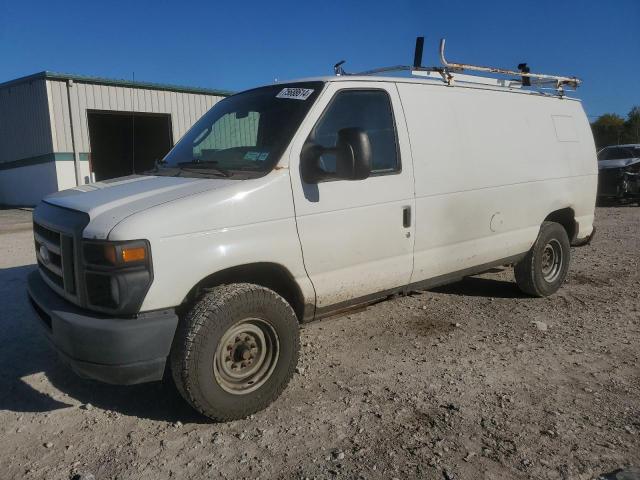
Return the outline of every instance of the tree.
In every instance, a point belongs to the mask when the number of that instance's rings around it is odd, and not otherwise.
[[[621,144],[625,133],[625,122],[623,118],[616,114],[611,114],[607,113],[598,117],[598,119],[591,124],[592,130],[596,144],[598,150],[606,146]]]
[[[640,106],[634,106],[628,114],[627,119],[624,126],[625,132],[625,143],[640,143]]]

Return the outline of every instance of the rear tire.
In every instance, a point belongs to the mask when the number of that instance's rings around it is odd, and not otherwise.
[[[218,286],[208,291],[191,309],[178,327],[170,356],[172,375],[178,391],[200,413],[216,421],[227,421],[244,418],[265,408],[278,398],[289,382],[297,364],[299,352],[299,327],[296,315],[290,305],[280,296],[271,290],[257,285],[244,283]]]
[[[515,279],[520,290],[532,296],[541,297],[549,296],[558,290],[566,278],[570,260],[570,244],[567,232],[559,223],[545,221],[542,225],[535,243],[524,258],[514,267]]]

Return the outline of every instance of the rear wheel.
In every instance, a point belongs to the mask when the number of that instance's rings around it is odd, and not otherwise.
[[[251,284],[232,284],[216,287],[208,291],[192,308],[181,323],[176,334],[170,360],[173,378],[180,393],[196,410],[217,421],[228,421],[242,418],[263,409],[275,400],[287,386],[297,364],[299,351],[299,328],[297,318],[292,308],[281,296],[266,288]]]
[[[553,222],[543,222],[538,236],[535,243],[525,257],[515,266],[514,271],[517,285],[523,292],[533,296],[541,297],[548,296],[556,292],[565,280],[568,271],[570,259],[570,243],[566,231],[560,224]]]

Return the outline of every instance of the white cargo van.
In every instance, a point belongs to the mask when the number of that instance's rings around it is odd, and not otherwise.
[[[450,81],[455,77],[445,72],[441,79],[343,75],[271,85],[239,93],[220,102],[201,118],[152,172],[73,188],[47,197],[34,211],[34,230],[38,269],[28,279],[29,298],[50,341],[78,374],[111,383],[128,384],[159,380],[169,368],[180,392],[193,407],[215,420],[242,418],[267,406],[284,390],[296,367],[299,349],[298,324],[394,294],[441,285],[501,265],[515,265],[515,281],[525,293],[540,297],[553,294],[567,277],[571,244],[583,243],[592,235],[598,170],[592,132],[579,100],[515,87]]]

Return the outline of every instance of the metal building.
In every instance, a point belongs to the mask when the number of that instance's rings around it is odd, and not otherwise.
[[[46,71],[0,84],[0,205],[35,205],[45,194],[83,184],[151,169],[156,159],[162,158],[187,129],[218,101],[231,93],[223,91],[62,74]]]

